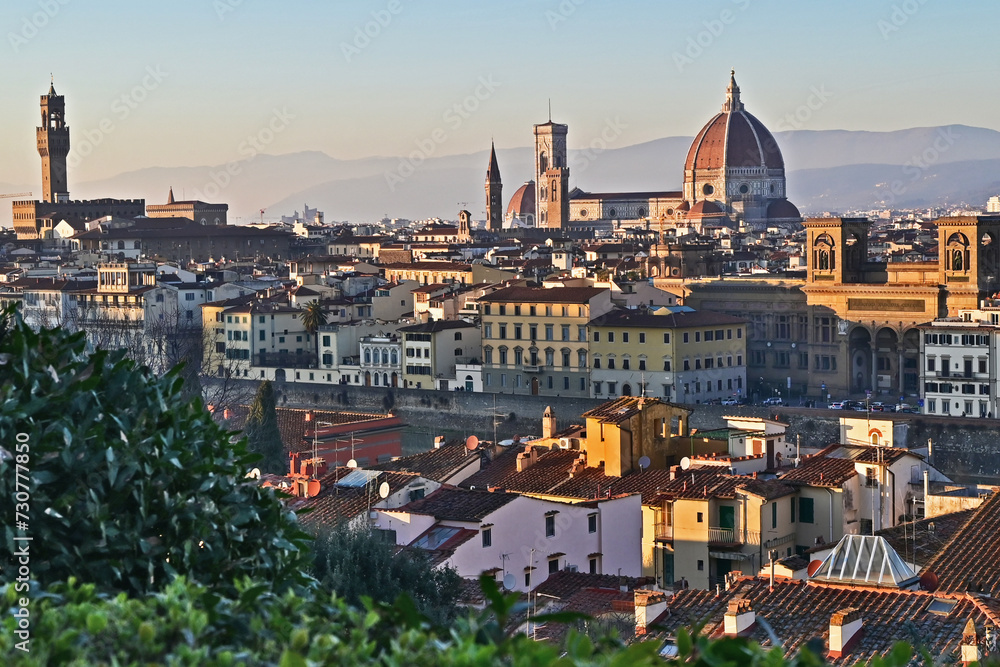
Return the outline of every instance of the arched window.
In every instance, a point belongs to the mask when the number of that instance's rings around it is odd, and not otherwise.
[[[381,353],[381,358],[383,366],[384,365],[388,365],[389,363],[389,355],[388,350],[383,349]]]
[[[389,381],[388,374],[384,373],[382,374],[383,386],[389,387]]]
[[[367,365],[371,363],[371,351],[367,348],[364,353],[364,361]]]
[[[398,363],[398,353],[396,349],[392,349],[394,350],[391,350],[391,364],[393,365],[397,365]]]
[[[508,362],[508,348],[502,346],[499,350],[499,363],[506,365]]]
[[[454,340],[457,341],[461,341],[462,339],[462,333],[460,332],[456,332],[454,336]]]
[[[493,364],[493,347],[485,347],[483,351],[484,351],[484,362],[488,364]]]
[[[514,365],[521,365],[523,362],[523,349],[517,346],[514,350]]]
[[[123,241],[119,241],[118,244],[118,249],[121,250],[125,249],[125,242]]]
[[[379,387],[380,383],[380,376],[377,372],[374,375],[374,385]]]

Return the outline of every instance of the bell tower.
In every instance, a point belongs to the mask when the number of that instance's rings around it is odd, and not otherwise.
[[[865,277],[866,264],[868,260],[868,233],[870,224],[868,220],[863,218],[812,218],[803,224],[807,234],[807,282],[831,285],[866,282]]]
[[[502,228],[503,216],[502,182],[494,145],[491,142],[491,155],[485,183],[487,222],[486,226],[489,231],[498,231]]]
[[[56,93],[51,83],[48,94],[41,96],[41,126],[36,128],[37,149],[42,159],[42,181],[43,193],[42,200],[49,203],[69,201],[67,180],[67,164],[66,160],[70,147],[69,129],[65,123],[65,104],[64,97]]]
[[[535,165],[536,227],[552,229],[561,229],[569,225],[569,169],[567,159],[567,143],[568,125],[553,123],[550,119],[547,123],[534,126],[535,146]]]

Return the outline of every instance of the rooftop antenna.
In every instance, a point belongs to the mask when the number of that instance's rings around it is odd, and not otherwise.
[[[548,122],[550,123],[552,122],[551,105],[551,98],[549,98],[548,101]]]

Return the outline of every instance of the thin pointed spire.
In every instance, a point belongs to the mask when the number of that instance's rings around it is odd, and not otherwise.
[[[486,180],[488,183],[501,181],[500,171],[496,154],[494,142],[491,139],[491,153]]]
[[[56,96],[57,94],[54,88],[54,76],[51,72],[50,75],[50,89],[48,93],[49,96]]]
[[[172,188],[172,186],[170,186],[168,196],[167,204],[173,204],[175,203],[174,194]]]
[[[549,98],[548,101],[548,122],[551,123],[552,121],[551,102],[551,98]]]

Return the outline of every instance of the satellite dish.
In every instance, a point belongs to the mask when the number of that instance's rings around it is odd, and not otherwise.
[[[682,470],[688,470],[691,465],[691,459],[688,457],[683,457],[680,462],[680,466]]]
[[[358,468],[358,464],[356,460],[355,459],[351,459],[347,462],[346,466],[349,468]]]
[[[508,572],[503,578],[503,585],[504,589],[509,591],[514,589],[516,582],[514,574]]]
[[[386,481],[380,484],[378,491],[380,498],[384,499],[388,497],[390,490],[389,484]]]
[[[651,464],[651,459],[647,456],[643,456],[639,459],[638,464],[641,470],[644,470],[649,468]]]
[[[479,440],[477,436],[472,435],[467,438],[465,442],[465,446],[468,451],[474,451],[478,448]]]
[[[259,480],[261,477],[261,472],[259,468],[254,468],[248,472],[245,477],[251,479],[255,479]]]
[[[921,575],[919,582],[922,588],[930,592],[934,592],[939,587],[939,580],[936,574],[932,571],[928,571]]]
[[[814,559],[809,564],[807,570],[807,575],[812,578],[822,565],[822,561]]]

